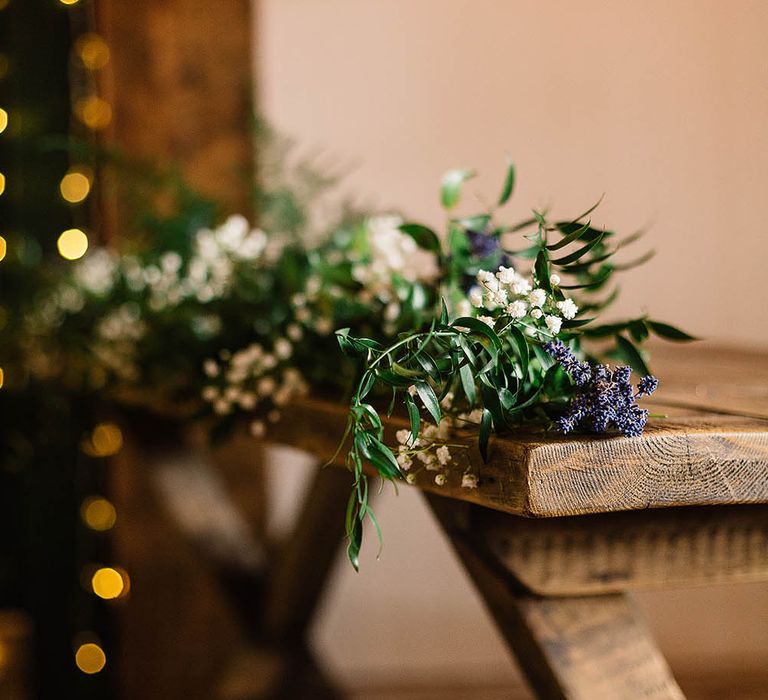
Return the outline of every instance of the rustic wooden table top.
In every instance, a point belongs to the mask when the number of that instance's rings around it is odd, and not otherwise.
[[[475,448],[467,456],[480,480],[477,490],[460,487],[461,473],[450,474],[446,485],[436,486],[433,472],[421,471],[415,487],[506,512],[527,516],[558,516],[672,506],[768,502],[768,353],[729,350],[701,344],[655,347],[651,365],[661,381],[658,397],[646,402],[648,408],[667,417],[651,419],[642,437],[564,436],[553,434],[512,434],[491,440],[488,463],[483,463]],[[269,438],[305,449],[324,460],[334,453],[346,423],[346,407],[327,401],[307,399],[293,407],[290,418],[279,423]],[[388,423],[390,445],[394,443],[394,431],[407,423],[394,417]]]

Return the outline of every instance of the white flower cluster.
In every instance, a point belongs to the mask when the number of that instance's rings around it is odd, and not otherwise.
[[[438,266],[435,254],[418,247],[413,238],[399,230],[404,221],[399,216],[379,216],[370,218],[365,223],[366,228],[368,251],[364,258],[355,262],[352,269],[352,277],[365,287],[360,294],[360,301],[368,305],[375,299],[386,305],[384,316],[386,322],[393,324],[400,314],[400,302],[394,284],[394,278],[398,277],[410,283],[420,282],[431,283],[438,274]]]
[[[411,430],[403,429],[396,431],[398,446],[396,460],[401,470],[406,473],[406,481],[411,484],[416,483],[416,474],[422,470],[435,472],[434,481],[439,486],[447,484],[450,468],[454,463],[455,455],[451,451],[451,445],[446,442],[453,436],[454,423],[450,416],[443,416],[439,426],[422,420],[418,440],[412,441]],[[461,486],[465,488],[476,488],[478,484],[477,477],[467,469],[462,476]],[[454,451],[458,446],[454,446]]]
[[[203,371],[210,383],[204,387],[201,394],[203,399],[212,405],[214,412],[219,415],[229,415],[237,408],[247,411],[263,410],[269,423],[280,419],[280,410],[294,398],[307,394],[308,386],[300,372],[294,367],[287,364],[293,352],[293,345],[287,338],[281,337],[274,341],[271,352],[266,351],[260,343],[254,343],[233,354],[223,350],[218,359],[210,358],[203,363]],[[257,437],[264,434],[265,424],[261,419],[251,423],[251,432]]]
[[[533,280],[521,275],[512,268],[503,266],[495,273],[481,269],[476,276],[477,284],[469,290],[468,300],[473,307],[491,312],[501,309],[504,314],[519,322],[528,321],[528,327],[533,332],[540,331],[549,336],[555,336],[561,331],[563,320],[572,320],[578,312],[578,307],[572,299],[557,300],[543,289],[533,287]],[[488,315],[479,315],[478,318],[493,328],[497,319]],[[553,285],[558,285],[560,281],[558,275],[553,275],[550,281]]]
[[[123,380],[134,380],[138,378],[139,372],[135,364],[135,354],[136,344],[146,335],[146,325],[141,319],[139,307],[134,303],[124,303],[103,317],[98,324],[96,330],[96,337],[93,347],[93,352],[102,364]]]

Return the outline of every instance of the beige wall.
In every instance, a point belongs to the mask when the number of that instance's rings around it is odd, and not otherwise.
[[[703,336],[733,343],[768,344],[768,312],[762,274],[768,254],[768,216],[763,209],[768,178],[768,4],[762,0],[539,1],[524,0],[261,0],[257,29],[259,92],[264,111],[278,126],[310,147],[322,147],[340,161],[358,164],[345,183],[365,201],[403,209],[408,215],[439,223],[435,184],[444,170],[457,166],[477,167],[484,174],[473,189],[495,195],[507,152],[518,164],[519,186],[509,213],[523,217],[530,207],[551,204],[555,213],[573,214],[607,193],[596,221],[628,232],[652,222],[648,243],[659,250],[657,258],[625,282],[621,312],[649,311]],[[388,543],[380,562],[369,556],[359,577],[342,566],[315,637],[340,672],[353,676],[369,671],[507,673],[501,644],[427,513],[412,493],[397,498],[385,497],[379,505]],[[663,642],[681,662],[709,653],[756,655],[756,648],[768,649],[768,596],[760,586],[735,589],[656,594],[642,598]]]

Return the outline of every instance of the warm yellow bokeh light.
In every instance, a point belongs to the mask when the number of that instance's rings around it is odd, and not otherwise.
[[[64,5],[72,5],[76,4],[80,1],[78,0],[58,0]]]
[[[106,101],[94,95],[78,101],[75,107],[75,111],[79,119],[88,127],[95,130],[104,128],[111,122],[112,116],[111,106]]]
[[[119,427],[113,423],[101,423],[96,426],[92,432],[89,439],[85,441],[82,447],[84,452],[90,456],[97,457],[107,457],[117,454],[121,449],[123,445],[123,436]]]
[[[87,33],[80,36],[75,43],[75,49],[77,54],[84,65],[91,70],[97,70],[106,66],[110,58],[110,51],[106,42],[97,34],[91,33]]]
[[[94,593],[102,599],[109,600],[120,597],[127,589],[127,575],[114,568],[108,567],[104,567],[98,569],[93,575],[91,581],[91,586]]]
[[[5,238],[1,236],[0,237],[0,261],[1,261],[6,257],[7,249],[7,243]]]
[[[6,110],[0,107],[0,134],[7,128],[8,122],[8,114]]]
[[[68,260],[75,260],[83,256],[87,250],[88,246],[88,239],[85,233],[81,230],[76,228],[64,231],[58,238],[57,245],[60,255]]]
[[[0,195],[4,194],[6,183],[6,179],[4,174],[0,172]]]
[[[4,384],[4,371],[2,367],[0,367],[0,388],[2,388]]]
[[[82,201],[88,196],[91,185],[89,177],[83,172],[79,170],[70,170],[62,179],[60,183],[60,189],[62,197],[68,202],[73,203],[77,203]]]
[[[106,657],[103,651],[99,645],[95,643],[84,643],[78,647],[75,656],[75,661],[79,670],[87,674],[94,674],[99,672],[106,666]]]
[[[81,517],[85,524],[93,530],[102,532],[110,529],[114,526],[117,516],[115,508],[111,502],[105,498],[96,496],[92,496],[85,499],[81,506]]]

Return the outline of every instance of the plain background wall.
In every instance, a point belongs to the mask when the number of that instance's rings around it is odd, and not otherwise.
[[[476,167],[482,174],[467,191],[496,197],[508,152],[518,165],[518,186],[508,215],[514,219],[525,217],[533,206],[551,205],[555,214],[574,215],[607,194],[594,221],[628,232],[652,223],[646,242],[660,252],[654,260],[625,279],[621,314],[646,311],[707,338],[743,345],[768,345],[768,309],[762,282],[768,251],[768,226],[763,208],[768,175],[768,7],[763,0],[538,1],[518,0],[256,0],[257,93],[262,110],[279,128],[310,148],[322,147],[338,161],[356,164],[344,184],[362,200],[438,225],[442,221],[436,195],[439,178],[448,167]],[[399,498],[384,496],[378,505],[387,543],[380,562],[370,548],[360,576],[342,563],[315,631],[315,643],[341,676],[358,679],[384,673],[424,679],[425,674],[510,678],[506,654],[477,598],[415,493],[401,493]],[[746,663],[768,655],[768,595],[764,586],[644,594],[640,599],[673,663],[692,664],[714,656],[740,658]],[[298,478],[298,467],[287,467],[274,480],[275,493],[283,498]]]

